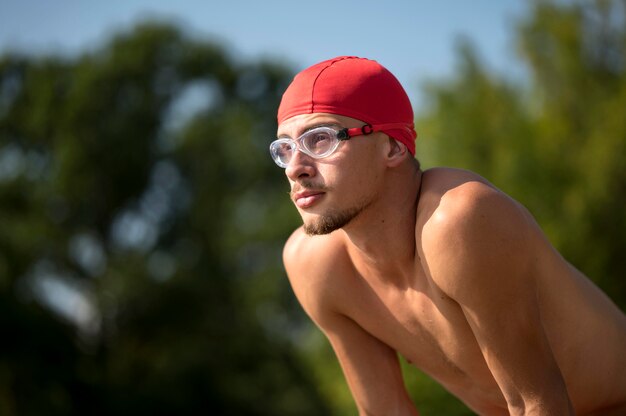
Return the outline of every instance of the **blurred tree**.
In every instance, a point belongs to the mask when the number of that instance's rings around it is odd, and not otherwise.
[[[267,155],[266,145],[275,133],[275,108],[290,75],[286,70],[268,63],[237,64],[215,44],[190,39],[170,25],[151,23],[118,35],[100,49],[75,58],[31,57],[7,52],[0,60],[0,306],[4,341],[0,347],[0,415],[108,414],[200,414],[317,415],[330,413],[293,348],[298,336],[297,320],[285,318],[295,306],[279,265],[282,242],[294,223],[282,177]]]
[[[0,58],[0,311],[5,340],[0,347],[0,414],[257,414],[261,415],[354,414],[354,405],[330,347],[304,316],[289,289],[280,261],[281,245],[300,219],[284,194],[288,190],[281,171],[268,159],[267,146],[275,131],[275,109],[290,76],[289,70],[263,61],[253,64],[238,64],[214,43],[191,39],[172,26],[152,23],[114,37],[104,46],[75,58],[32,57],[10,52]],[[427,85],[431,105],[418,119],[418,156],[424,165],[450,165],[475,170],[529,207],[558,249],[575,265],[597,282],[622,308],[626,307],[625,261],[619,250],[626,246],[626,151],[626,13],[623,1],[536,2],[519,27],[520,53],[528,69],[528,84],[515,83],[486,69],[468,41],[460,44],[456,76]],[[423,414],[463,415],[472,413],[426,376],[403,364],[410,393]]]

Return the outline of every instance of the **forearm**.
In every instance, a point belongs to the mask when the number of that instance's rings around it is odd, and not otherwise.
[[[381,411],[370,411],[360,408],[359,411],[359,416],[391,416],[389,415],[398,416],[419,416],[419,413],[415,407],[412,404],[407,406],[397,407],[394,409],[387,408]]]
[[[353,391],[353,395],[359,412],[359,416],[420,416],[416,408],[405,389],[403,384],[391,389],[384,389],[384,384],[377,382],[376,392],[360,393]]]

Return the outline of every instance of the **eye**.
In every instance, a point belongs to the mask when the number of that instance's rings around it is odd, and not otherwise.
[[[294,147],[294,143],[290,141],[284,140],[277,140],[271,144],[271,151],[273,155],[280,157],[285,157],[292,152]]]
[[[332,136],[330,132],[323,131],[321,132],[315,132],[308,136],[306,142],[306,147],[315,153],[322,153],[326,151],[331,146],[334,141],[334,137]]]
[[[318,145],[319,144],[323,144],[327,141],[330,140],[330,136],[328,133],[324,132],[322,133],[316,133],[312,138],[312,144]]]
[[[277,146],[276,151],[281,154],[289,153],[293,150],[294,144],[291,142],[284,141],[286,142],[279,143]]]

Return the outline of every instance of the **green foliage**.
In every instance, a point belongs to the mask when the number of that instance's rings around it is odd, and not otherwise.
[[[239,66],[218,46],[190,39],[172,26],[145,23],[129,33],[119,34],[101,49],[70,59],[5,54],[0,61],[0,291],[5,338],[0,355],[0,413],[10,414],[323,414],[330,413],[298,357],[290,336],[302,325],[298,319],[286,319],[295,308],[280,265],[282,242],[294,224],[283,179],[268,157],[266,145],[275,133],[275,109],[290,72],[265,62]]]

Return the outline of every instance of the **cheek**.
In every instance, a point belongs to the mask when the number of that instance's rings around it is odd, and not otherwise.
[[[368,148],[363,148],[356,150],[351,154],[340,154],[327,165],[319,165],[318,174],[323,178],[325,183],[347,196],[357,193],[361,194],[365,192],[370,192],[380,186],[380,182],[384,172],[384,167],[379,161],[375,154],[376,150],[373,145]]]
[[[347,196],[357,196],[361,197],[376,191],[380,185],[381,174],[370,166],[360,165],[353,166],[341,177],[336,178],[339,191]]]

